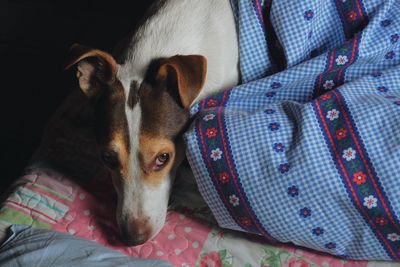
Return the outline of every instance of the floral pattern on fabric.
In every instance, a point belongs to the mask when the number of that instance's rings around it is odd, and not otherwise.
[[[385,246],[388,253],[395,257],[400,248],[400,244],[391,241],[398,230],[398,225],[396,221],[395,216],[391,210],[390,203],[386,199],[383,190],[376,181],[379,179],[374,171],[367,154],[363,147],[362,142],[353,123],[344,98],[338,91],[333,91],[330,98],[327,101],[320,98],[314,101],[315,114],[319,114],[319,119],[321,127],[325,132],[325,136],[338,169],[342,173],[343,182],[348,188],[349,193],[355,205],[364,217],[366,221],[375,232],[377,236]],[[327,110],[328,114],[334,110],[343,114],[334,118],[338,120],[332,121],[333,115],[323,116],[324,110]],[[336,246],[329,245],[329,249],[334,249]]]

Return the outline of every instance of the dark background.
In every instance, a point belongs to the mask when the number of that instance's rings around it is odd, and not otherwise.
[[[73,78],[71,73],[63,70],[69,47],[76,42],[98,48],[110,52],[116,43],[132,30],[152,1],[148,0],[120,1],[111,1],[105,2],[81,0],[47,0],[0,0],[0,86],[1,90],[0,121],[0,193],[5,190],[10,183],[21,174],[29,159],[39,144],[43,129],[50,117],[63,100],[70,93]]]

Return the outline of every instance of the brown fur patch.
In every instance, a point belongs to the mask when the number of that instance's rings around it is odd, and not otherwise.
[[[104,84],[109,84],[114,82],[118,66],[113,57],[108,53],[100,50],[77,44],[74,44],[70,50],[68,63],[66,65],[66,69],[67,69],[74,65],[77,65],[77,78],[78,78],[80,87],[85,94],[90,98],[97,96],[100,94]]]
[[[204,85],[206,76],[207,62],[205,57],[198,55],[185,55],[187,56],[177,55],[161,61],[156,78],[157,81],[162,82],[166,82],[169,89],[174,91],[179,94],[181,104],[186,109],[188,109],[197,96]]]
[[[184,156],[184,152],[182,143],[181,136],[187,125],[189,117],[188,111],[181,106],[180,97],[176,87],[171,89],[168,83],[156,81],[154,79],[158,72],[157,63],[148,69],[147,78],[142,84],[139,90],[139,96],[142,113],[139,144],[140,150],[139,154],[143,180],[147,183],[157,187],[173,168],[180,164]],[[152,168],[158,155],[163,153],[169,153],[170,157],[169,161],[160,171],[154,171]]]
[[[139,156],[141,168],[141,176],[144,182],[150,185],[157,187],[163,180],[168,174],[172,167],[174,163],[175,157],[175,144],[170,140],[165,138],[159,137],[153,137],[145,134],[141,134],[140,139],[140,149]],[[158,155],[164,153],[169,153],[169,160],[166,164],[162,169],[158,170],[156,168],[155,162]]]
[[[96,129],[97,137],[101,152],[104,151],[110,150],[114,152],[118,155],[119,167],[118,171],[121,177],[129,177],[129,153],[130,149],[129,130],[125,112],[125,104],[126,100],[123,87],[120,81],[116,80],[111,84],[109,88],[105,88],[102,94],[96,103],[95,113],[96,111]]]
[[[128,97],[127,104],[130,109],[133,109],[136,104],[138,103],[139,99],[139,92],[138,94],[139,89],[138,85],[136,81],[133,81],[130,86],[129,93]]]
[[[142,110],[142,118],[141,131],[148,135],[155,136],[160,136],[164,138],[172,139],[176,137],[184,127],[189,117],[188,112],[182,109],[179,105],[175,95],[174,95],[165,88],[159,88],[146,84],[142,84],[140,91],[140,102]]]
[[[128,177],[129,175],[129,146],[129,142],[127,145],[126,138],[126,132],[123,132],[122,129],[121,129],[114,132],[111,138],[111,143],[110,148],[111,146],[112,150],[116,152],[118,156],[120,164],[120,172],[122,177]]]

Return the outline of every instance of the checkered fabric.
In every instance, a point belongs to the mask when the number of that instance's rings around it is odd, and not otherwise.
[[[240,51],[240,67],[243,84],[203,100],[192,108],[193,124],[185,135],[187,155],[202,194],[212,210],[221,227],[262,235],[270,241],[288,242],[351,259],[378,260],[400,260],[400,36],[400,1],[371,0],[293,1],[280,0],[260,2],[256,0],[232,0],[238,27]],[[277,41],[281,44],[287,68],[274,74],[272,51],[268,51],[268,32],[264,26],[267,20],[275,28]]]

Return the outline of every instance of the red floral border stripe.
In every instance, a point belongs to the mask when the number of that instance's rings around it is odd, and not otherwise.
[[[260,3],[259,0],[253,0],[253,4],[258,17],[261,25],[262,25],[265,32],[265,27],[264,27],[265,25],[263,15],[262,8]]]
[[[318,76],[314,92],[314,98],[327,92],[343,84],[344,82],[344,73],[348,67],[352,65],[358,56],[358,48],[361,38],[361,34],[357,34],[353,40],[347,42],[343,45],[337,48],[331,50],[327,55],[327,59],[329,59],[326,70],[319,75]]]
[[[366,26],[368,22],[368,18],[360,0],[349,0],[345,1],[341,0],[335,0],[336,6],[340,16],[345,34],[346,40],[352,39],[360,30]]]
[[[339,0],[335,0],[336,5],[343,26],[343,30],[347,41],[342,45],[329,51],[326,57],[327,61],[325,70],[317,77],[315,85],[314,98],[343,84],[344,82],[344,74],[348,67],[353,64],[358,57],[358,49],[362,34],[361,32],[362,28],[366,26],[368,22],[368,16],[364,9],[360,0],[349,0],[345,1]]]
[[[246,195],[241,185],[240,179],[236,169],[226,132],[226,127],[224,117],[224,107],[229,97],[230,91],[228,90],[218,96],[208,98],[202,101],[200,112],[200,116],[196,123],[196,131],[198,138],[198,142],[202,152],[202,157],[207,167],[207,169],[221,200],[232,217],[235,221],[244,231],[262,235],[270,241],[276,241],[262,226],[257,217],[252,210]]]
[[[392,208],[383,189],[379,183],[379,178],[376,173],[365,149],[350,113],[345,103],[343,96],[338,91],[333,91],[320,97],[313,102],[313,106],[335,163],[345,186],[355,206],[372,230],[391,258],[398,260],[400,259],[400,223],[396,217]]]
[[[358,152],[364,164],[372,183],[374,188],[376,191],[384,209],[390,220],[393,224],[397,231],[400,233],[400,224],[395,219],[393,214],[392,216],[393,210],[391,211],[386,203],[387,202],[387,198],[383,196],[383,189],[378,184],[378,180],[372,168],[371,161],[366,159],[367,155],[360,143],[359,139],[356,135],[354,127],[351,127],[352,123],[350,120],[349,115],[347,115],[347,111],[345,109],[344,104],[340,98],[339,93],[334,91],[332,92],[336,97],[338,102],[341,109],[341,111],[346,122],[349,127],[350,132],[353,139],[357,148],[357,152]]]

